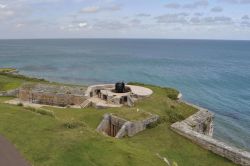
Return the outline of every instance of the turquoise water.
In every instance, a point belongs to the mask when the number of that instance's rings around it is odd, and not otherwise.
[[[250,41],[229,41],[195,40],[162,40],[100,39],[67,39],[63,40],[0,40],[0,67],[14,67],[19,69],[21,73],[44,78],[54,81],[82,84],[103,83],[114,82],[122,80],[126,82],[132,81],[136,81],[164,86],[170,86],[178,89],[184,94],[184,99],[188,101],[206,108],[216,113],[214,137],[245,149],[250,150]]]

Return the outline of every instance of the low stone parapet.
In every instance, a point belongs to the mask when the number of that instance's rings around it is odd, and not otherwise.
[[[17,97],[19,92],[19,90],[17,89],[12,89],[14,90],[4,91],[0,91],[0,96],[7,97]]]
[[[140,132],[146,129],[149,124],[156,122],[159,118],[159,116],[157,115],[151,115],[150,117],[143,120],[137,121],[129,121],[113,115],[111,114],[105,114],[103,119],[99,125],[96,130],[110,136],[117,138],[121,138],[125,136],[127,136],[131,137]]]
[[[215,139],[211,137],[211,133],[209,133],[209,129],[205,132],[203,126],[211,126],[210,124],[206,123],[206,122],[211,121],[209,120],[213,118],[209,118],[209,112],[207,113],[203,111],[205,110],[200,110],[200,111],[186,119],[186,120],[179,122],[177,122],[171,125],[172,130],[189,139],[195,143],[203,147],[204,148],[213,152],[234,162],[234,163],[239,164],[245,166],[250,166],[250,153],[248,152],[232,146],[228,145],[221,141]],[[196,127],[194,126],[202,126],[201,129]],[[211,117],[214,114],[210,113]],[[206,124],[204,124],[205,121]]]

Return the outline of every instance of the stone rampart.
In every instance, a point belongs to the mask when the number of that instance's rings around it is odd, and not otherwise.
[[[7,91],[2,91],[0,92],[0,96],[9,97],[17,97],[18,96],[19,90],[18,89],[15,89]]]
[[[117,138],[121,138],[125,136],[127,136],[131,137],[140,132],[146,129],[149,124],[156,122],[159,118],[159,116],[157,115],[152,115],[148,118],[140,121],[128,121],[119,117],[115,116],[111,114],[105,114],[103,119],[99,125],[96,130],[99,132],[101,132],[113,137]]]
[[[220,141],[213,138],[212,139],[213,125],[213,113],[210,112],[204,109],[200,109],[197,113],[182,121],[181,122],[177,122],[171,125],[172,130],[187,138],[206,149],[211,151],[236,163],[245,166],[250,166],[250,153],[246,151],[237,148],[226,144]]]

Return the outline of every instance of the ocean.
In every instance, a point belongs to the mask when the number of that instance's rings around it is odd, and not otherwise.
[[[67,83],[84,84],[84,85],[100,83],[114,83],[117,81],[123,81],[127,82],[134,81],[163,86],[174,87],[182,92],[184,100],[206,108],[215,113],[215,124],[214,137],[218,139],[250,151],[250,41],[196,40],[175,40],[141,39],[41,39],[39,40],[0,40],[0,67],[13,67],[18,69],[21,74],[43,78],[53,81],[57,81]]]

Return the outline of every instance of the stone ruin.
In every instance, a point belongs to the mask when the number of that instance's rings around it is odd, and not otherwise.
[[[93,106],[96,108],[101,108],[120,107],[125,105],[132,107],[137,100],[150,96],[154,92],[147,88],[139,86],[130,85],[126,85],[123,83],[117,83],[115,84],[110,84],[94,85],[90,86],[86,89],[85,87],[74,86],[66,86],[51,84],[26,84],[17,90],[17,96],[21,101],[25,101],[30,103],[57,106],[65,107],[66,106],[73,106],[77,108],[85,108],[89,106]]]
[[[106,135],[117,138],[124,138],[122,137],[127,136],[131,137],[140,132],[146,129],[150,124],[155,123],[158,121],[159,117],[158,115],[152,115],[152,114],[147,118],[143,120],[133,121],[129,121],[125,119],[115,116],[111,114],[105,114],[103,118],[103,119],[99,125],[96,130]]]
[[[205,149],[209,150],[215,153],[232,161],[237,164],[245,166],[250,166],[250,153],[248,152],[227,144],[212,137],[213,133],[213,120],[214,114],[209,111],[205,109],[192,104],[186,103],[192,106],[197,108],[199,111],[186,119],[180,122],[177,122],[171,125],[171,129],[178,133],[179,134],[189,139],[193,142],[199,145]]]
[[[31,103],[39,104],[52,105],[61,106],[63,107],[69,105],[79,105],[85,101],[86,100],[85,93],[86,88],[82,87],[58,86],[60,85],[37,84],[26,84],[19,89],[18,98],[23,101],[27,101]]]
[[[120,107],[126,105],[132,107],[137,100],[147,97],[149,97],[153,92],[152,90],[144,87],[132,85],[126,85],[123,83],[118,83],[116,84],[109,84],[95,85],[89,86],[87,90],[86,91],[85,95],[88,99],[89,102],[91,102],[91,105],[97,108]]]

